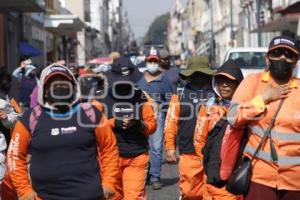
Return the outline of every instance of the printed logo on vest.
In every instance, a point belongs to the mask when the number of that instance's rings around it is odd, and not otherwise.
[[[60,128],[55,128],[51,129],[51,134],[52,136],[56,136],[62,134],[60,135],[71,134],[77,131],[77,127],[73,126],[72,127]]]
[[[62,128],[61,129],[61,134],[71,134],[77,131],[77,127],[73,126],[72,127]]]
[[[60,134],[59,128],[53,128],[55,129],[51,129],[51,134],[52,136],[56,136]]]

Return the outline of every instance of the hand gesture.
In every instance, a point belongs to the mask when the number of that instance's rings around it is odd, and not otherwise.
[[[20,200],[35,200],[37,196],[38,195],[34,192],[29,192],[31,193],[28,193],[21,197]]]
[[[176,154],[175,150],[167,150],[166,153],[166,158],[167,162],[172,163],[176,163],[177,161]]]
[[[270,84],[268,84],[266,88],[261,95],[261,96],[265,103],[269,103],[277,100],[287,98],[289,93],[291,92],[291,88],[290,88],[289,84],[280,85],[276,87],[274,87]]]
[[[103,191],[105,200],[106,199],[108,199],[114,196],[115,194],[115,192],[114,192],[108,187],[103,186]]]
[[[124,118],[122,122],[122,127],[123,129],[127,129],[135,125],[136,121],[134,118]]]

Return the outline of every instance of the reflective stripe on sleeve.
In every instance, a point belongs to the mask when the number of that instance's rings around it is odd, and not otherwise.
[[[277,164],[280,166],[300,165],[300,156],[278,156],[278,160]],[[260,150],[257,155],[256,158],[258,158],[265,161],[273,163],[273,161],[271,157],[271,153]],[[252,157],[256,149],[248,145],[247,145],[244,150],[244,153],[250,154]]]
[[[300,141],[300,133],[296,132],[292,132],[288,133],[287,132],[283,132],[273,131],[272,129],[271,134],[272,138],[275,138],[279,140],[286,141]],[[258,126],[249,126],[251,132],[261,137],[263,137],[265,130],[262,128]]]
[[[230,125],[233,126],[234,126],[236,113],[239,105],[239,103],[233,103],[230,108],[229,110],[227,119]]]

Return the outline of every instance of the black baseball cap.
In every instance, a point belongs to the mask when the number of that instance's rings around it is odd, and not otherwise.
[[[136,83],[143,77],[143,73],[139,72],[132,62],[131,62],[130,58],[124,56],[119,58],[114,59],[113,63],[111,67],[111,70],[106,73],[106,75],[109,85],[111,85],[115,82],[120,81],[131,81],[132,83]]]
[[[242,72],[236,61],[229,59],[220,67],[214,75],[215,76],[225,76],[230,79],[233,80],[237,81],[239,84],[244,78]]]
[[[280,48],[286,48],[290,50],[296,54],[299,55],[299,48],[296,40],[290,37],[286,36],[277,36],[272,39],[269,45],[268,53],[275,49]]]

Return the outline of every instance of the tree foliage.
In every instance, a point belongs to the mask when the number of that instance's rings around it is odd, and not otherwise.
[[[144,38],[144,43],[147,44],[164,44],[167,36],[166,31],[167,33],[168,21],[170,16],[168,12],[167,14],[166,14],[156,17],[150,26],[148,31],[145,37]]]

